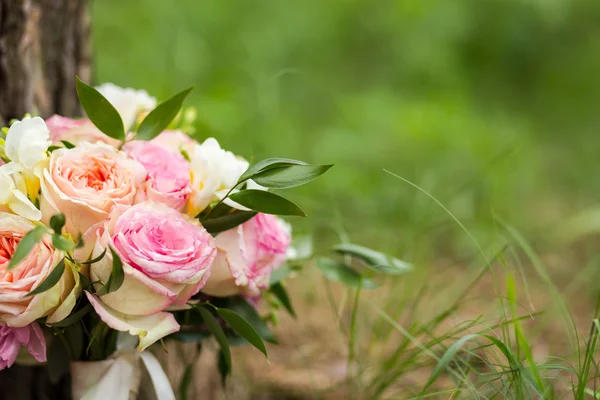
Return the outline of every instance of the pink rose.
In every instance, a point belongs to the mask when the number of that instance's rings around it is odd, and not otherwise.
[[[131,207],[116,206],[103,226],[97,229],[97,238],[92,257],[97,257],[109,246],[114,249],[121,259],[125,276],[122,286],[117,290],[92,301],[97,311],[105,322],[115,329],[126,330],[135,335],[142,331],[153,331],[147,336],[141,337],[140,346],[144,347],[164,336],[178,330],[179,326],[171,314],[160,312],[172,305],[184,305],[204,284],[209,275],[209,269],[217,253],[212,236],[196,221],[161,203],[147,201]],[[106,282],[111,274],[112,258],[109,251],[102,260],[91,265],[90,273],[92,281]],[[148,322],[149,317],[154,322]]]
[[[167,130],[162,132],[158,136],[151,140],[152,143],[159,145],[173,152],[180,154],[181,150],[185,150],[191,155],[195,146],[197,142],[181,131],[171,131]]]
[[[146,196],[147,199],[160,202],[180,211],[184,208],[190,193],[191,193],[190,180],[189,164],[180,153],[173,152],[151,142],[141,141],[133,141],[127,143],[123,148],[126,153],[132,158],[141,163],[147,171]]]
[[[0,370],[13,366],[22,345],[26,347],[28,351],[38,362],[46,362],[46,343],[43,333],[38,324],[34,323],[23,327],[17,328],[5,326],[0,326]]]
[[[33,296],[26,296],[26,294],[38,287],[48,276],[63,258],[64,254],[53,247],[49,235],[43,238],[21,262],[11,270],[7,270],[11,258],[22,237],[35,226],[32,222],[16,215],[0,212],[0,325],[7,325],[13,327],[23,327],[44,316],[48,316],[48,323],[58,322],[68,316],[75,305],[77,296],[79,292],[79,276],[68,263],[65,271],[57,284],[49,290]]]
[[[89,227],[105,219],[115,204],[132,205],[143,199],[146,172],[141,164],[112,147],[103,143],[92,144],[85,142],[72,149],[58,149],[51,154],[48,165],[43,171],[40,202],[43,222],[47,223],[52,216],[60,212],[66,215],[66,231],[74,235],[85,232]]]
[[[45,121],[50,133],[50,140],[55,143],[64,140],[76,144],[87,141],[92,143],[101,142],[108,144],[116,148],[119,144],[119,141],[106,135],[99,130],[90,120],[84,119],[77,120],[64,117],[58,115],[54,115]]]
[[[289,226],[283,221],[271,215],[257,214],[254,218],[237,227],[217,235],[216,240],[218,254],[213,264],[210,277],[201,291],[205,294],[222,297],[241,294],[247,296],[254,296],[259,294],[260,290],[268,287],[271,272],[281,266],[285,259],[291,240]]]

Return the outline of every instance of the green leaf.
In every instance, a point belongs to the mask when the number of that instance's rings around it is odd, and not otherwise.
[[[31,296],[37,294],[44,292],[50,289],[56,285],[59,281],[63,274],[65,269],[65,262],[64,257],[56,266],[43,282],[33,290],[26,295],[25,297]]]
[[[80,264],[89,265],[96,263],[103,259],[107,251],[107,249],[104,249],[102,253],[97,257],[91,260],[84,262],[80,262]]]
[[[27,256],[37,243],[39,243],[48,231],[46,227],[42,225],[39,225],[34,228],[25,234],[19,243],[8,265],[7,270],[11,270],[12,269]]]
[[[222,308],[218,308],[217,311],[218,315],[222,317],[229,325],[237,333],[245,339],[256,348],[262,352],[267,357],[268,357],[266,348],[262,338],[254,328],[243,318],[234,312],[230,310]]]
[[[218,361],[218,366],[219,372],[221,376],[221,383],[223,387],[225,387],[227,379],[231,372],[231,367],[230,363],[227,362],[228,358],[227,359],[227,355],[222,348],[220,352],[219,350]]]
[[[181,330],[177,332],[169,336],[169,337],[181,342],[186,343],[198,343],[203,341],[207,339],[211,336],[210,333],[203,331],[199,331]]]
[[[83,239],[83,236],[80,234],[75,244],[76,249],[77,248],[81,248],[84,247],[85,243]]]
[[[67,326],[64,330],[65,339],[67,344],[67,349],[71,360],[77,361],[81,360],[81,356],[83,352],[84,346],[84,333],[82,328],[82,324],[74,324]]]
[[[232,213],[202,221],[201,223],[206,230],[213,235],[215,235],[219,233],[233,228],[249,220],[257,214],[253,211],[237,211]]]
[[[47,150],[49,154],[50,153],[51,153],[56,150],[63,148],[64,147],[53,145],[51,146],[49,146]]]
[[[167,100],[161,103],[147,115],[140,125],[137,131],[136,139],[141,140],[150,140],[166,129],[171,122],[177,115],[181,108],[184,101],[188,94],[192,91],[193,87],[187,89]]]
[[[474,334],[470,334],[463,337],[451,345],[441,358],[440,358],[431,375],[425,385],[421,391],[421,395],[425,394],[426,389],[430,387],[444,370],[447,368],[451,368],[451,362],[456,354],[466,342],[478,337],[480,335]]]
[[[275,270],[271,272],[270,283],[271,286],[279,282],[285,278],[291,273],[295,270],[288,264],[284,264]]]
[[[64,140],[59,141],[63,144],[66,149],[71,149],[75,147],[75,145],[71,142]]]
[[[227,301],[223,308],[231,310],[247,321],[256,331],[261,337],[264,340],[271,343],[277,343],[277,342],[271,331],[263,319],[258,313],[256,309],[242,297],[237,296],[226,299]]]
[[[295,165],[308,165],[307,163],[300,161],[291,159],[283,158],[270,158],[261,161],[249,167],[241,176],[237,182],[240,183],[247,180],[251,178],[256,174],[263,171],[274,168]]]
[[[256,211],[268,214],[281,215],[306,216],[306,214],[296,205],[290,201],[280,196],[270,192],[261,190],[243,190],[228,196],[231,200],[236,202],[241,205]]]
[[[377,272],[393,275],[403,274],[412,270],[412,265],[393,257],[359,245],[351,244],[342,244],[334,247],[333,250],[340,254],[347,255],[357,258],[364,262],[369,268]]]
[[[345,285],[356,288],[360,287],[363,289],[373,289],[379,286],[376,283],[366,278],[345,264],[329,258],[319,258],[317,261],[317,266],[320,271],[327,279],[344,283]]]
[[[120,288],[124,280],[124,273],[121,259],[111,247],[110,249],[113,259],[112,269],[111,274],[108,280],[104,286],[98,290],[96,294],[100,296],[116,291]]]
[[[204,307],[196,307],[196,308],[202,317],[207,327],[215,337],[215,338],[221,347],[221,352],[223,353],[225,362],[229,371],[231,370],[232,361],[231,360],[231,352],[228,341],[222,328],[217,320],[209,310]]]
[[[85,275],[80,272],[78,272],[79,277],[80,279],[82,290],[89,290],[91,284],[89,280]]]
[[[179,389],[179,398],[182,400],[187,400],[188,396],[188,390],[191,383],[193,379],[193,369],[200,354],[202,348],[200,344],[198,344],[195,356],[188,365],[187,365],[182,378],[180,382]]]
[[[55,233],[60,234],[65,224],[66,220],[64,214],[60,213],[59,214],[53,215],[50,220],[49,224],[52,229],[53,229]]]
[[[69,252],[75,249],[76,245],[77,244],[63,237],[62,235],[58,234],[53,234],[52,237],[52,243],[55,248],[65,252]]]
[[[332,167],[332,165],[320,165],[316,166],[308,165],[295,165],[291,166],[287,166],[274,168],[263,171],[253,176],[252,180],[258,184],[268,188],[279,189],[291,188],[305,184],[311,181],[324,173]]]
[[[296,319],[296,315],[285,287],[279,282],[271,286],[269,290],[273,293],[290,314]]]
[[[88,303],[82,308],[76,312],[70,315],[63,320],[56,323],[46,324],[52,327],[63,328],[71,325],[77,322],[90,312],[92,308],[91,304]]]
[[[79,100],[88,117],[100,131],[111,137],[121,141],[125,140],[125,129],[121,118],[118,112],[110,102],[99,92],[94,88],[86,84],[77,77],[76,88]]]
[[[61,378],[68,373],[70,366],[69,352],[66,346],[66,340],[63,334],[59,332],[52,341],[47,351],[47,369],[50,380],[53,384],[57,384]]]

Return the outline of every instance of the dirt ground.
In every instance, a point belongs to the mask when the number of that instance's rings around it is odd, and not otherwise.
[[[280,323],[274,328],[279,345],[268,345],[269,357],[268,361],[254,348],[233,348],[234,371],[226,390],[222,389],[216,366],[215,354],[216,344],[206,345],[193,370],[193,382],[189,388],[188,399],[229,399],[252,400],[321,398],[328,399],[365,398],[353,383],[347,381],[348,338],[339,324],[348,324],[350,307],[345,308],[340,321],[330,305],[325,287],[319,275],[305,270],[302,277],[289,282],[288,287],[297,315],[297,320],[282,312]],[[546,284],[532,270],[526,269],[527,283],[518,278],[517,290],[519,294],[520,316],[545,311],[540,314],[523,320],[523,326],[530,338],[534,357],[541,361],[557,355],[576,362],[576,351],[570,346],[564,331],[568,328],[562,319],[551,316],[556,314],[551,292]],[[495,265],[495,274],[488,274],[476,284],[465,298],[463,306],[439,327],[440,331],[448,330],[463,322],[480,318],[490,325],[500,321],[499,304],[504,292],[504,270]],[[358,357],[367,368],[361,379],[369,379],[369,366],[375,366],[400,343],[401,335],[396,335],[382,344],[370,342],[369,327],[373,325],[376,317],[367,314],[367,303],[384,303],[386,297],[401,289],[402,285],[364,295],[361,308],[365,314],[359,315],[359,328]],[[576,311],[573,316],[582,343],[587,338],[592,318],[593,306],[588,295],[581,295],[583,282],[577,283],[564,268],[564,259],[548,255],[543,259],[557,284],[557,289],[568,297],[568,307]],[[419,316],[422,320],[447,306],[450,296],[456,296],[478,273],[463,266],[448,266],[443,262],[439,262],[444,272],[433,275]],[[158,350],[157,356],[166,362],[168,375],[177,389],[186,366],[194,359],[194,345],[168,343],[168,354]],[[421,387],[431,374],[431,368],[422,368],[412,373],[403,375],[387,392],[385,398],[406,399]],[[331,284],[332,298],[343,301],[345,289],[341,285]],[[454,388],[452,381],[442,376],[440,380],[440,387]],[[401,312],[398,321],[401,325],[410,323]],[[464,334],[481,330],[483,326],[476,326]],[[311,281],[310,289],[305,285]]]

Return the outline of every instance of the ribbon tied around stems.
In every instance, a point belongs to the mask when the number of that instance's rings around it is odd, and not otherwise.
[[[153,354],[147,351],[139,353],[135,348],[137,338],[125,333],[120,333],[117,344],[117,349],[113,355],[104,361],[75,361],[71,363],[72,385],[72,394],[74,400],[133,400],[137,399],[168,400],[175,400],[175,395],[168,379],[160,364]]]

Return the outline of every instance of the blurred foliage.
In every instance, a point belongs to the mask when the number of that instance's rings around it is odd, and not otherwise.
[[[600,168],[598,161],[600,114],[600,2],[591,0],[377,0],[295,1],[95,0],[93,10],[96,83],[111,81],[121,86],[144,88],[161,100],[193,84],[197,85],[186,104],[198,107],[197,135],[200,140],[213,135],[227,148],[253,161],[272,156],[296,158],[313,163],[336,163],[331,172],[292,195],[309,214],[308,221],[295,224],[300,229],[309,222],[316,229],[319,247],[335,242],[342,226],[351,239],[413,259],[434,247],[468,256],[475,252],[444,211],[415,189],[384,172],[384,168],[408,179],[433,194],[486,245],[495,237],[494,213],[511,222],[529,236],[542,234],[558,220],[600,199],[600,180],[594,179]]]

